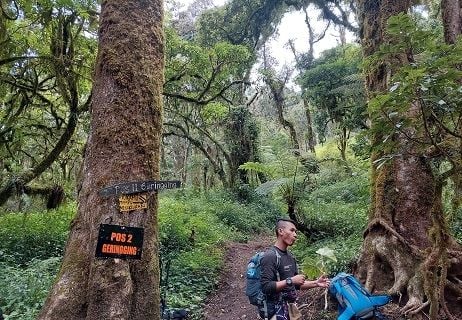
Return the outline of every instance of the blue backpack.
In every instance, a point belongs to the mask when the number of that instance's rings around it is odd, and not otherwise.
[[[339,313],[338,320],[346,320],[355,319],[360,320],[369,319],[375,316],[380,317],[381,315],[378,311],[378,307],[385,305],[391,301],[390,296],[386,295],[371,295],[353,275],[344,273],[343,272],[336,275],[331,281],[329,289],[330,293],[335,296],[339,304]]]
[[[261,260],[265,254],[264,250],[263,252],[257,252],[249,261],[247,266],[246,279],[246,294],[251,304],[257,306],[263,313],[266,320],[268,316],[268,309],[266,301],[266,297],[262,290],[260,278],[261,276]],[[279,268],[280,260],[280,255],[274,247],[270,248],[275,252],[277,259],[277,268]],[[278,281],[280,278],[279,273],[278,271],[277,275]]]

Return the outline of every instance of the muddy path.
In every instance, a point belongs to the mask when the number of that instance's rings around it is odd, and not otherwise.
[[[259,319],[257,313],[256,308],[249,303],[245,293],[245,286],[246,282],[245,278],[246,266],[250,258],[258,251],[263,250],[270,246],[274,241],[274,237],[268,236],[257,236],[256,238],[246,243],[230,243],[226,245],[225,262],[220,278],[217,289],[207,298],[204,309],[204,320],[232,320],[241,319],[254,320]]]

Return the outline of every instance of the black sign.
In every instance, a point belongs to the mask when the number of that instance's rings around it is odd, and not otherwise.
[[[102,224],[100,226],[98,239],[95,256],[103,258],[111,258],[134,259],[141,259],[144,232],[144,228],[129,227],[116,225]]]
[[[179,188],[181,185],[180,181],[143,181],[139,182],[133,182],[123,183],[108,187],[101,190],[100,193],[103,197],[108,197],[114,195],[127,194],[131,194],[158,190],[167,189]]]

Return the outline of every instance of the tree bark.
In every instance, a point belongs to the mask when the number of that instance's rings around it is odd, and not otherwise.
[[[299,145],[296,131],[293,123],[288,120],[284,118],[284,110],[283,112],[285,98],[283,92],[285,88],[287,82],[288,76],[283,81],[276,79],[272,78],[271,76],[267,76],[265,80],[270,90],[274,100],[278,116],[278,120],[283,127],[289,131],[292,147],[295,150],[299,151]]]
[[[91,127],[84,158],[81,184],[78,197],[78,212],[72,224],[61,268],[38,319],[128,319],[132,320],[151,319],[160,319],[159,269],[158,264],[157,195],[153,193],[148,194],[148,208],[124,213],[119,211],[117,197],[103,197],[98,193],[101,189],[117,183],[158,179],[161,134],[162,130],[162,104],[161,93],[163,81],[164,53],[162,24],[163,16],[163,1],[107,0],[102,2],[101,8],[99,36],[99,47],[91,107]],[[141,260],[108,259],[94,258],[100,223],[144,228],[144,240]]]
[[[306,133],[308,143],[308,147],[309,151],[315,154],[315,150],[316,142],[315,134],[313,128],[311,112],[309,104],[306,98],[304,98],[303,101],[304,102],[305,114],[307,122],[307,135]]]
[[[451,44],[455,43],[457,36],[460,35],[462,22],[461,21],[461,4],[459,0],[441,0],[441,6],[442,20],[444,28],[444,34],[445,42]]]
[[[428,158],[414,141],[423,138],[424,133],[412,127],[392,136],[393,148],[386,153],[381,145],[384,139],[384,134],[378,128],[379,122],[372,118],[372,127],[375,133],[372,143],[376,150],[371,156],[372,164],[372,201],[368,224],[356,272],[361,280],[365,280],[367,289],[381,291],[388,290],[389,294],[403,296],[400,302],[405,302],[401,313],[416,319],[427,319],[422,311],[429,314],[431,320],[441,317],[439,307],[443,306],[446,316],[451,319],[450,313],[445,306],[445,284],[454,284],[446,276],[460,267],[461,261],[460,247],[447,235],[442,204],[442,182],[433,172]],[[372,0],[358,0],[359,7],[363,50],[366,57],[372,54],[383,44],[387,43],[385,28],[389,17],[408,10],[411,5],[410,1]],[[386,91],[395,69],[409,62],[406,55],[394,57],[394,62],[385,61],[374,70],[367,72],[366,83],[369,95]],[[418,102],[414,102],[405,114],[408,119],[417,119],[420,108]],[[390,155],[394,156],[383,165],[377,166],[378,161]],[[452,281],[457,282],[461,272],[457,270]]]

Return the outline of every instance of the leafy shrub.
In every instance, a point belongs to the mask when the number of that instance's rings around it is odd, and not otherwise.
[[[361,234],[367,223],[367,207],[361,203],[353,203],[349,204],[341,203],[331,203],[327,204],[321,203],[308,203],[303,208],[303,217],[305,225],[311,230],[311,234],[306,236],[312,241],[318,241],[325,238],[335,238],[339,236],[347,236],[353,234]]]
[[[164,295],[169,306],[176,308],[181,308],[189,310],[192,319],[201,319],[200,314],[201,307],[207,295],[215,286],[218,280],[219,275],[218,271],[222,263],[223,250],[215,246],[203,246],[203,247],[182,253],[172,260],[172,267],[168,281],[163,288]]]
[[[188,309],[191,314],[191,319],[201,319],[200,309],[207,295],[214,287],[219,275],[218,271],[221,266],[224,247],[222,244],[227,240],[241,238],[246,234],[268,230],[273,224],[279,213],[274,204],[267,198],[256,195],[251,191],[247,189],[245,200],[241,198],[237,201],[237,195],[221,191],[211,191],[201,194],[191,190],[183,190],[175,192],[170,192],[160,199],[159,216],[162,268],[162,283],[161,290],[166,299],[169,308],[181,308]]]
[[[308,274],[311,273],[307,270],[312,268],[314,263],[315,263],[318,268],[329,275],[333,275],[339,272],[351,272],[351,268],[357,257],[363,239],[361,233],[357,234],[352,234],[348,236],[340,236],[326,239],[313,243],[308,243],[306,239],[304,238],[299,239],[293,249],[294,254],[296,255],[301,263],[301,269]],[[328,248],[333,250],[336,260],[326,259],[315,252],[321,248]]]
[[[201,243],[218,244],[230,237],[231,231],[220,222],[216,215],[218,206],[217,203],[211,202],[201,196],[197,197],[183,197],[177,198],[173,196],[169,196],[161,199],[159,205],[159,223],[161,248],[163,254],[174,254],[188,250]]]
[[[31,320],[35,319],[43,304],[57,272],[59,267],[61,258],[57,257],[53,257],[43,260],[33,260],[29,262],[25,268],[17,268],[4,263],[0,263],[0,268],[2,271],[0,274],[0,307],[4,313],[5,320]]]
[[[367,214],[369,207],[369,187],[367,174],[364,174],[325,180],[317,186],[301,204],[301,210],[305,225],[312,231],[304,237],[300,237],[293,249],[295,254],[300,258],[302,269],[311,270],[314,264],[321,269],[320,261],[324,261],[322,268],[327,273],[333,274],[343,271],[349,271],[355,259],[362,242],[362,233],[367,223]],[[322,248],[329,248],[333,250],[336,260],[325,259],[315,252]]]
[[[309,197],[310,201],[314,203],[324,203],[341,202],[350,203],[359,202],[365,205],[369,204],[369,186],[367,174],[362,174],[360,175],[350,176],[342,180],[329,184],[322,185],[317,189],[312,191]]]
[[[275,221],[281,214],[279,209],[272,200],[268,197],[257,194],[254,189],[246,185],[237,188],[241,191],[230,193],[220,190],[209,192],[203,196],[214,206],[217,217],[226,225],[232,228],[232,230],[242,233],[247,233],[264,232],[273,227]]]
[[[25,213],[9,213],[0,216],[0,251],[6,260],[14,264],[24,265],[33,259],[38,259],[42,260],[51,257],[62,255],[68,232],[70,222],[76,211],[75,203],[57,209],[46,212]]]
[[[353,141],[350,144],[352,150],[355,156],[361,159],[365,160],[369,159],[371,152],[371,143],[366,135],[364,131],[354,137]]]

